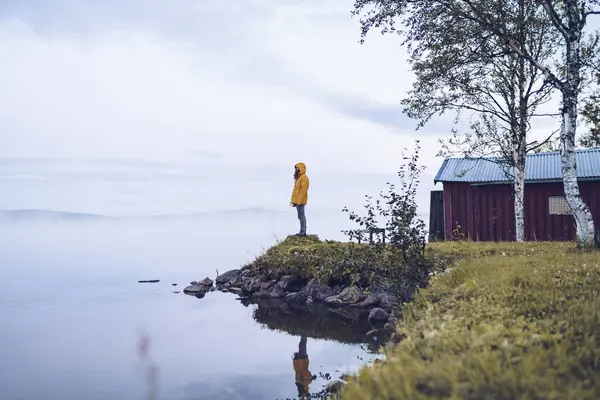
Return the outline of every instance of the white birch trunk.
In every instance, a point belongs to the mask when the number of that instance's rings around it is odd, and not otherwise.
[[[563,183],[566,200],[575,219],[578,243],[582,246],[595,246],[595,225],[590,210],[581,197],[576,173],[575,140],[577,117],[577,102],[580,78],[580,35],[574,34],[568,42],[566,66],[567,70],[567,83],[562,87],[563,101],[563,125],[560,138],[561,146],[561,161],[563,176]]]
[[[513,190],[514,194],[515,230],[515,241],[520,242],[525,241],[525,216],[524,209],[525,187],[525,174],[527,150],[527,129],[529,120],[528,109],[528,102],[525,89],[527,81],[526,67],[524,58],[520,57],[518,61],[519,65],[518,74],[518,122],[517,126],[513,128],[513,144],[514,186]],[[521,34],[520,41],[523,51],[525,51],[526,34],[525,33],[525,0],[520,0],[519,5],[521,26],[520,27]]]
[[[524,161],[520,166],[517,160],[514,170],[514,201],[515,223],[515,235],[517,243],[525,241],[525,227],[524,204],[525,180],[525,165]]]

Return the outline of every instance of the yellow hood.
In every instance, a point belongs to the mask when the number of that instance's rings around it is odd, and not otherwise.
[[[306,165],[302,162],[300,162],[295,165],[299,170],[299,175],[302,175],[306,174]]]

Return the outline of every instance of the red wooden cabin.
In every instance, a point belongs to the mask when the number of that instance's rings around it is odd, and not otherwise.
[[[443,163],[433,182],[443,182],[443,217],[440,209],[438,215],[443,219],[443,227],[439,228],[442,224],[430,223],[430,227],[436,226],[443,232],[438,232],[438,240],[452,240],[461,236],[476,241],[515,241],[514,199],[512,181],[512,172],[496,158],[478,159],[448,158]],[[525,230],[526,240],[551,241],[565,241],[575,239],[576,235],[574,219],[566,202],[563,188],[560,156],[559,152],[549,152],[528,155],[526,163],[525,190]],[[583,199],[590,208],[597,228],[600,229],[600,148],[580,150],[576,151],[577,173],[580,190]],[[432,212],[436,211],[432,203]]]

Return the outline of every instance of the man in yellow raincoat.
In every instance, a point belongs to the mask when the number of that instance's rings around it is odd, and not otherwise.
[[[306,335],[302,335],[299,344],[299,351],[293,355],[293,365],[295,373],[295,381],[298,392],[299,399],[306,399],[310,398],[310,393],[309,386],[312,381],[312,375],[309,369],[309,360],[306,349],[307,339]]]
[[[300,222],[300,232],[295,236],[306,236],[306,220],[305,207],[308,201],[309,178],[306,174],[306,165],[302,162],[298,162],[295,166],[294,178],[295,182],[290,204],[297,209],[298,218]]]

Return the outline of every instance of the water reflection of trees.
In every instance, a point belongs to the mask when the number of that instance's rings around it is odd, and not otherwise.
[[[389,337],[390,332],[380,329],[376,330],[368,322],[368,310],[360,309],[332,309],[321,303],[304,304],[293,306],[281,300],[261,300],[253,301],[245,300],[245,306],[253,303],[257,306],[253,312],[253,318],[263,326],[269,329],[299,336],[304,335],[310,338],[332,340],[347,344],[364,344],[368,352],[373,353],[379,352],[381,346]]]
[[[246,306],[255,305],[253,312],[253,319],[263,327],[299,337],[298,349],[294,349],[293,358],[306,352],[307,360],[309,360],[310,349],[310,339],[318,339],[331,340],[346,344],[362,345],[362,347],[367,353],[374,354],[380,353],[381,347],[389,338],[391,332],[369,324],[368,317],[369,311],[364,309],[345,308],[341,309],[330,308],[321,303],[300,304],[292,305],[282,300],[264,299],[252,300],[243,298],[242,303]],[[317,375],[311,376],[310,393],[307,397],[296,382],[296,386],[298,390],[298,399],[329,399],[331,394],[326,389],[315,387],[313,381],[318,376],[325,381],[332,381],[338,378],[333,376],[328,372],[310,370]],[[297,373],[297,365],[294,365],[294,372]]]

